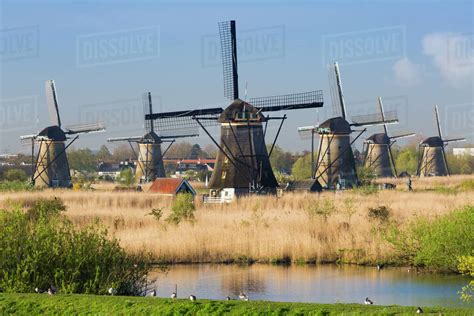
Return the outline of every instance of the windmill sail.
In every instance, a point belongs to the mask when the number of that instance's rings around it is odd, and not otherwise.
[[[237,52],[236,33],[235,20],[227,21],[218,23],[221,45],[221,49],[223,69],[224,83],[224,96],[230,99],[234,100],[239,98],[238,80],[237,59]]]
[[[65,127],[65,134],[70,134],[68,135],[77,134],[88,133],[104,131],[105,130],[105,126],[103,122],[99,122],[97,123],[84,124],[76,125],[71,125],[67,127]]]
[[[61,127],[61,122],[59,112],[58,100],[57,99],[55,84],[54,80],[46,80],[45,85],[46,99],[51,122],[54,125]]]
[[[258,109],[264,112],[277,111],[300,109],[320,107],[324,106],[323,105],[323,94],[321,90],[277,96],[254,98],[250,99],[249,103]]]

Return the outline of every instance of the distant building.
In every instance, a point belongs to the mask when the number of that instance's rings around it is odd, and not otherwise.
[[[474,148],[453,148],[453,153],[455,156],[459,156],[466,155],[474,156]]]
[[[322,188],[319,182],[315,179],[307,179],[305,180],[299,180],[293,181],[289,183],[286,189],[289,191],[300,192],[321,192]]]
[[[103,179],[108,180],[116,180],[120,174],[121,171],[127,168],[131,168],[133,171],[136,165],[132,162],[127,161],[123,161],[121,162],[100,162],[97,168],[98,176]]]
[[[165,159],[165,162],[172,163],[176,164],[176,170],[175,174],[179,177],[183,175],[187,171],[194,171],[198,172],[203,171],[207,171],[212,172],[214,168],[215,159],[201,159]]]
[[[196,191],[192,187],[185,178],[156,178],[153,182],[148,191],[148,192],[153,193],[164,195],[174,196],[180,193],[190,193],[194,196],[196,195]]]

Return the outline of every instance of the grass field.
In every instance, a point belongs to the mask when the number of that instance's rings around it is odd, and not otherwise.
[[[84,295],[56,295],[51,297],[46,294],[0,294],[0,315],[28,315],[51,314],[64,315],[68,314],[81,315],[110,315],[114,314],[129,315],[219,315],[223,314],[238,315],[250,314],[255,315],[345,315],[414,315],[417,307],[387,306],[368,306],[357,304],[320,304],[298,303],[283,303],[260,301],[245,302],[241,301],[224,301],[198,300],[194,302],[186,300],[175,300],[159,298],[143,297],[116,297]],[[422,307],[425,314],[442,315],[473,315],[474,310],[465,308]]]
[[[272,196],[254,196],[242,198],[228,205],[204,205],[197,199],[194,223],[183,222],[177,226],[164,222],[170,212],[172,198],[147,193],[127,192],[112,192],[110,185],[97,185],[95,191],[50,190],[32,192],[19,192],[0,195],[0,209],[12,201],[27,203],[38,198],[56,196],[62,198],[68,208],[66,214],[76,225],[83,226],[98,218],[109,228],[109,233],[119,238],[123,247],[130,251],[149,250],[156,259],[176,263],[230,262],[254,260],[262,262],[344,262],[362,264],[371,264],[393,260],[391,246],[382,238],[381,229],[388,222],[401,226],[418,217],[432,219],[468,204],[474,205],[474,192],[470,186],[461,187],[467,180],[474,181],[474,176],[454,176],[448,177],[414,179],[414,192],[406,192],[402,180],[389,180],[398,184],[397,190],[369,194],[362,191],[337,193],[327,192],[320,194],[289,193],[280,198]],[[390,211],[387,219],[369,217],[369,208],[377,208],[385,205]],[[161,209],[164,213],[160,220],[148,215],[154,209]]]

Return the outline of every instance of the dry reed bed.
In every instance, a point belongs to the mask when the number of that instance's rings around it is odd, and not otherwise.
[[[399,225],[404,225],[415,217],[432,218],[452,211],[467,204],[474,204],[474,192],[463,192],[456,194],[443,194],[432,192],[383,191],[375,194],[365,195],[353,192],[313,194],[286,194],[281,198],[270,196],[254,196],[242,198],[228,205],[204,205],[198,200],[195,224],[184,222],[177,226],[164,222],[170,211],[172,198],[145,193],[92,191],[86,192],[48,190],[43,192],[15,193],[0,196],[0,207],[4,207],[8,200],[32,200],[42,197],[61,197],[67,206],[67,216],[80,226],[88,224],[97,217],[109,228],[110,233],[119,238],[123,246],[130,251],[150,251],[156,258],[174,262],[220,262],[251,258],[261,261],[269,261],[286,259],[302,261],[331,262],[338,260],[357,263],[372,263],[390,258],[393,249],[382,239],[380,232],[383,225],[379,220],[368,218],[368,208],[385,205],[391,209],[390,219]],[[334,206],[334,212],[326,216],[311,216],[309,211],[317,205],[327,203]],[[158,221],[148,214],[153,209],[163,209],[163,217]],[[426,187],[441,183],[430,179],[418,181]],[[452,177],[450,185],[465,178]]]

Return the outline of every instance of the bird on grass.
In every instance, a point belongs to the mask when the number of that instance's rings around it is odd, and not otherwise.
[[[375,303],[367,297],[366,296],[364,303],[367,305],[372,305]]]
[[[189,298],[191,301],[196,301],[196,296],[194,295],[190,295]]]
[[[174,291],[171,295],[171,299],[176,299],[177,297],[176,291],[175,293]]]
[[[420,307],[418,307],[416,311],[417,315],[418,314],[424,313],[423,309]]]
[[[230,296],[227,296],[226,299],[228,301],[232,300],[231,299]]]
[[[35,292],[39,294],[44,292],[37,287],[35,288]]]
[[[113,296],[117,293],[117,290],[115,288],[111,287],[108,289],[108,293]]]
[[[153,289],[149,294],[150,297],[156,297],[156,293],[157,295],[156,290],[157,289]]]
[[[249,299],[247,295],[244,293],[242,291],[239,295],[239,299],[244,301],[248,301]]]
[[[52,296],[53,295],[57,292],[56,291],[53,287],[49,287],[47,291],[48,295]]]

